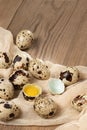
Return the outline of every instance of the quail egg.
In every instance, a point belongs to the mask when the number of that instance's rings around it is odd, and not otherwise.
[[[8,99],[12,99],[14,95],[14,88],[11,82],[7,79],[1,78],[0,81],[0,98],[8,100]]]
[[[21,69],[28,70],[29,61],[29,57],[25,55],[22,55],[18,54],[14,57],[13,62],[13,66],[14,70]]]
[[[6,101],[2,99],[0,99],[0,120],[3,121],[8,121],[13,119],[19,116],[20,112],[20,109],[19,108],[14,102],[10,101]]]
[[[77,68],[75,67],[66,67],[66,69],[60,73],[60,74],[59,78],[64,82],[65,86],[68,86],[77,82],[79,78],[79,72]]]
[[[9,54],[5,52],[0,52],[0,69],[5,69],[9,67],[11,63],[11,59]]]
[[[40,96],[36,98],[34,102],[34,106],[33,106],[36,113],[40,116],[44,118],[50,118],[54,116],[56,114],[57,110],[57,106],[55,102],[50,98],[42,96]]]
[[[22,87],[30,81],[30,74],[26,71],[22,69],[20,69],[15,71],[10,75],[9,79],[12,83],[13,84],[15,89],[22,89]]]
[[[84,109],[83,108],[87,107],[87,95],[79,95],[75,97],[72,101],[72,106],[77,110],[80,112]]]
[[[28,30],[23,30],[19,32],[16,38],[16,45],[17,45],[19,49],[23,50],[28,49],[31,45],[34,38],[34,36],[32,32]]]
[[[34,77],[40,79],[44,80],[49,79],[50,75],[50,71],[48,67],[48,65],[47,67],[44,63],[37,59],[34,59],[30,61],[29,66],[29,70]]]

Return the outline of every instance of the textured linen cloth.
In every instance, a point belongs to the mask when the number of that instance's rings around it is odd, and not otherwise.
[[[34,125],[43,126],[58,125],[58,129],[57,127],[56,130],[87,130],[87,110],[85,107],[81,113],[72,108],[71,103],[71,102],[75,96],[76,97],[78,94],[82,94],[82,95],[87,93],[87,67],[81,66],[76,66],[78,69],[80,74],[80,78],[78,82],[72,85],[68,86],[63,94],[59,95],[53,95],[49,92],[48,85],[49,80],[43,80],[33,79],[31,82],[31,83],[35,83],[42,87],[44,96],[47,96],[51,98],[57,103],[58,107],[58,111],[55,117],[54,117],[50,119],[44,119],[37,115],[33,108],[33,102],[26,101],[23,96],[22,93],[22,91],[15,91],[15,98],[11,100],[13,101],[18,105],[21,110],[21,114],[20,117],[11,121],[5,122],[1,122],[0,120],[0,124],[13,125]],[[19,50],[13,43],[13,37],[10,31],[4,29],[0,27],[0,51],[10,52],[12,59],[14,55],[20,53],[24,55],[25,54],[29,55],[30,58],[31,56],[25,52]],[[52,62],[48,61],[44,61],[49,67],[51,74],[50,78],[58,78],[60,73],[60,72],[66,67],[58,64],[53,64]],[[3,77],[8,78],[11,72],[12,72],[12,68],[11,67],[8,69],[0,69],[0,77]]]

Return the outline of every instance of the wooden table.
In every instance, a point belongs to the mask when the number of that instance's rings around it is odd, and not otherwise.
[[[87,0],[0,0],[0,26],[7,28],[7,29],[11,30],[14,36],[14,40],[15,42],[15,37],[20,30],[25,29],[29,29],[33,32],[35,33],[35,37],[36,39],[31,47],[28,52],[34,57],[38,57],[43,59],[45,60],[49,60],[55,63],[74,66],[72,65],[87,65]],[[44,127],[34,127],[36,126],[28,127],[10,126],[6,126],[0,125],[0,130],[11,130],[9,129],[16,130],[53,130],[57,127],[56,126]]]

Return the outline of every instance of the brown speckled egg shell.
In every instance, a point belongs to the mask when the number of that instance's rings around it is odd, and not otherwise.
[[[13,85],[15,89],[22,89],[25,84],[29,83],[29,82],[31,78],[31,76],[28,71],[22,70],[24,69],[18,69],[20,70],[12,71],[14,72],[10,75],[9,79]]]
[[[57,110],[57,106],[55,102],[50,98],[42,96],[40,96],[36,98],[34,104],[34,106],[33,106],[36,113],[40,116],[44,118],[51,118],[56,114]]]
[[[29,70],[34,77],[39,79],[44,80],[49,79],[50,75],[50,72],[48,66],[47,66],[39,60],[37,59],[33,59],[32,61],[31,59],[29,66]]]
[[[9,101],[6,101],[2,99],[0,99],[0,120],[3,121],[8,121],[18,117],[20,115],[21,111],[17,105],[13,102]]]
[[[75,67],[66,67],[66,69],[60,73],[60,74],[59,78],[64,82],[65,86],[68,86],[73,84],[77,82],[79,78],[79,72],[77,68]]]
[[[5,69],[9,67],[11,63],[11,58],[9,54],[5,52],[0,52],[0,69]]]
[[[77,96],[72,100],[71,104],[73,107],[74,108],[78,111],[81,112],[87,105],[87,95],[79,95]]]
[[[14,57],[13,62],[13,66],[14,70],[21,69],[28,70],[29,61],[29,57],[25,56],[27,57],[23,56],[22,56],[18,54]]]
[[[5,100],[12,99],[14,95],[14,88],[11,82],[7,79],[1,78],[0,81],[0,98],[5,99]]]
[[[17,45],[19,49],[23,50],[28,49],[31,45],[34,38],[34,36],[32,32],[28,30],[23,30],[19,32],[16,38],[16,45]]]

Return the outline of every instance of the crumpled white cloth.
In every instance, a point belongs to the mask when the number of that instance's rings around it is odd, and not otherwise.
[[[57,103],[58,107],[58,112],[55,117],[54,117],[50,119],[44,119],[38,116],[34,110],[33,107],[33,102],[26,101],[23,97],[22,92],[21,90],[18,95],[16,93],[18,93],[16,90],[15,95],[15,99],[11,99],[19,106],[21,110],[21,114],[20,117],[11,121],[6,122],[2,122],[0,121],[1,124],[12,125],[32,125],[45,126],[54,125],[58,125],[58,129],[57,127],[56,130],[87,130],[87,110],[86,108],[80,113],[71,107],[71,102],[75,96],[76,97],[79,94],[86,94],[87,92],[87,67],[81,66],[76,66],[78,69],[80,74],[80,78],[78,82],[74,84],[67,87],[64,93],[60,95],[56,95],[54,96],[49,92],[48,85],[48,81],[50,80],[41,80],[35,79],[31,82],[34,83],[35,83],[41,86],[45,95],[51,98]],[[13,58],[15,54],[20,53],[23,55],[27,54],[31,59],[31,56],[25,52],[21,51],[14,45],[13,41],[13,37],[11,33],[11,32],[0,27],[0,51],[5,51],[10,53],[12,57]],[[59,77],[59,73],[66,67],[58,64],[54,64],[49,61],[45,61],[46,64],[48,65],[51,72],[51,76],[50,78],[54,77],[57,78]],[[10,69],[0,69],[0,76],[3,77],[8,78],[11,72],[13,71],[12,68],[8,68]]]

